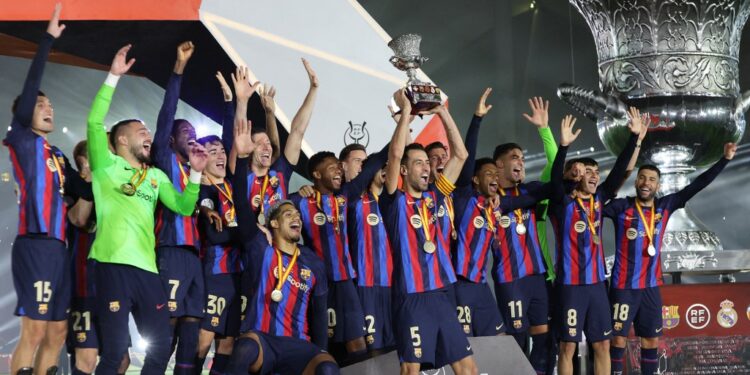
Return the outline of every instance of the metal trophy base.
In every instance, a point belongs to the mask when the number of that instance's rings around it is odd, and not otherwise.
[[[428,83],[420,83],[418,84],[409,84],[406,88],[406,95],[412,104],[412,109],[411,114],[415,115],[420,112],[429,110],[441,104],[441,100],[440,89],[437,87]]]

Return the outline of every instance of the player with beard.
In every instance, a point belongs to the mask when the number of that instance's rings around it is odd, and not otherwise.
[[[610,286],[610,298],[613,314],[613,336],[610,349],[612,366],[612,374],[619,375],[623,374],[626,339],[632,323],[635,328],[635,335],[641,338],[641,373],[649,375],[658,373],[658,352],[659,338],[662,334],[662,301],[659,288],[662,284],[662,273],[660,256],[662,240],[672,213],[681,208],[696,194],[709,185],[733,158],[736,152],[736,144],[728,143],[724,146],[723,157],[691,183],[680,191],[657,198],[655,194],[659,191],[661,171],[653,165],[643,165],[639,168],[635,183],[636,196],[614,199],[605,206],[603,214],[614,222],[615,226],[616,251]]]
[[[157,209],[156,220],[157,262],[162,283],[169,298],[168,304],[173,332],[173,352],[175,345],[177,350],[174,374],[188,374],[192,372],[194,357],[198,342],[199,328],[206,301],[203,275],[198,254],[200,243],[196,219],[192,212],[188,215],[180,215],[159,204]],[[194,51],[193,43],[188,41],[177,46],[177,58],[171,75],[166,87],[163,104],[159,112],[153,146],[154,166],[166,173],[177,192],[183,192],[188,183],[190,167],[188,163],[190,149],[195,143],[196,136],[194,127],[185,119],[175,119],[183,72]]]
[[[451,192],[468,155],[457,129],[452,121],[442,121],[453,153],[436,182],[440,189],[429,189],[430,166],[428,156],[421,145],[413,144],[407,146],[411,116],[401,116],[390,144],[384,194],[380,198],[379,203],[393,248],[397,249],[394,258],[394,315],[397,350],[401,363],[401,374],[418,374],[422,363],[438,367],[449,363],[456,374],[476,374],[477,370],[468,341],[456,318],[454,305],[449,296],[448,287],[457,281],[450,257],[450,248],[437,221],[438,208]],[[394,99],[403,113],[410,113],[411,105],[402,89],[394,93]],[[442,113],[441,118],[445,118],[445,107],[440,105],[426,114]],[[403,180],[403,190],[398,189],[399,175]]]
[[[362,171],[354,179],[347,183],[342,183],[343,173],[338,160],[332,152],[322,151],[311,156],[308,163],[308,174],[312,177],[313,183],[312,195],[302,192],[289,196],[301,213],[303,225],[303,236],[305,243],[311,248],[324,260],[329,279],[328,308],[329,321],[328,336],[332,343],[343,343],[349,360],[356,360],[366,352],[365,332],[363,328],[366,324],[364,315],[353,279],[358,277],[351,260],[348,224],[348,202],[357,200],[387,160],[387,146],[380,151],[371,156],[364,165]]]
[[[602,231],[601,220],[603,205],[615,196],[625,176],[627,165],[635,149],[639,133],[646,131],[632,107],[628,127],[632,134],[605,181],[599,187],[599,170],[595,160],[581,159],[586,169],[584,175],[571,194],[566,193],[563,181],[563,169],[568,147],[580,133],[580,129],[573,131],[575,120],[570,114],[562,120],[561,143],[553,165],[552,174],[553,191],[550,208],[556,235],[558,288],[557,295],[560,347],[559,351],[558,370],[561,375],[572,374],[572,358],[583,331],[592,345],[594,353],[594,371],[596,375],[610,374],[609,341],[612,329],[605,279],[604,252],[601,239]]]
[[[289,183],[294,167],[300,159],[302,141],[312,115],[319,85],[317,76],[307,60],[301,59],[307,73],[310,84],[308,92],[301,106],[291,122],[290,132],[285,144],[283,154],[279,155],[279,144],[274,114],[275,108],[274,98],[275,89],[269,88],[260,92],[261,99],[266,115],[266,127],[265,131],[252,128],[254,142],[256,147],[252,154],[248,182],[247,196],[260,224],[265,224],[265,213],[275,201],[287,199]],[[254,90],[259,86],[257,82],[250,87],[248,74],[246,69],[239,69],[236,75],[232,75],[237,101],[236,117],[240,119],[246,119],[247,113],[247,103]],[[235,158],[235,152],[230,152],[230,170],[232,172]],[[225,145],[229,141],[224,139]]]
[[[213,135],[199,138],[197,142],[206,148],[208,156],[207,164],[202,180],[199,198],[201,213],[198,221],[202,241],[201,254],[207,297],[205,315],[202,321],[197,354],[195,360],[194,374],[198,374],[203,368],[204,361],[213,341],[215,340],[215,352],[211,372],[216,373],[224,373],[234,344],[234,339],[238,334],[245,297],[240,295],[240,277],[242,269],[239,246],[236,241],[237,222],[232,185],[226,177],[227,156],[221,139]]]
[[[12,107],[13,119],[3,144],[8,147],[15,180],[19,214],[18,233],[12,244],[11,257],[13,279],[17,298],[15,313],[21,320],[20,338],[13,353],[10,365],[12,374],[33,374],[36,367],[36,373],[56,374],[59,353],[65,341],[71,293],[69,254],[65,243],[66,239],[67,213],[76,218],[78,210],[90,210],[93,199],[90,188],[72,167],[63,153],[56,147],[49,144],[47,136],[54,131],[54,112],[50,100],[39,90],[46,61],[54,40],[60,37],[66,26],[58,23],[62,4],[57,4],[29,69],[22,92],[15,100]],[[68,211],[64,197],[76,204]]]
[[[71,268],[73,289],[67,341],[68,351],[71,356],[70,360],[73,374],[92,374],[96,366],[100,342],[100,335],[99,322],[96,312],[95,261],[88,259],[91,246],[95,237],[96,229],[96,220],[93,214],[93,203],[85,209],[68,211],[68,248],[71,254],[72,262]],[[87,141],[84,140],[75,145],[73,152],[74,161],[81,177],[90,185],[91,181],[91,172],[87,152]],[[129,353],[125,352],[117,374],[124,374],[128,367],[130,362]]]
[[[227,374],[273,374],[334,375],[340,372],[332,357],[323,350],[326,345],[326,315],[327,282],[325,266],[310,248],[298,246],[302,230],[302,221],[299,212],[289,200],[276,201],[266,213],[266,221],[271,238],[271,242],[258,227],[254,211],[245,199],[235,200],[238,224],[244,229],[240,232],[244,251],[249,253],[250,262],[244,274],[249,280],[248,311],[242,323],[242,335],[236,342],[228,369]],[[234,148],[238,154],[236,174],[232,181],[238,192],[246,188],[247,180],[248,156],[255,146],[251,140],[248,122],[235,124]]]
[[[193,212],[198,196],[201,173],[206,164],[205,148],[194,144],[188,155],[191,170],[184,192],[178,192],[167,175],[159,169],[149,167],[152,141],[150,133],[143,122],[136,120],[122,120],[111,128],[110,141],[116,151],[110,152],[103,124],[118,80],[134,64],[135,59],[126,60],[131,46],[127,45],[119,50],[115,56],[108,76],[94,100],[88,120],[88,154],[90,159],[94,197],[96,198],[97,236],[91,248],[90,258],[96,260],[97,313],[100,321],[102,348],[101,358],[96,374],[115,374],[128,347],[128,316],[132,312],[140,333],[149,343],[142,374],[164,374],[170,355],[171,333],[167,296],[163,288],[153,288],[162,283],[157,271],[155,255],[154,214],[158,202],[180,215],[189,216]]]

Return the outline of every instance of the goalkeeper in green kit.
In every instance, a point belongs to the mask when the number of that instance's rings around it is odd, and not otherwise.
[[[152,137],[142,120],[121,120],[111,128],[109,139],[116,153],[110,152],[104,123],[119,77],[130,69],[136,59],[127,60],[130,44],[120,49],[114,59],[106,80],[95,97],[88,119],[87,137],[97,221],[97,235],[89,256],[96,261],[97,311],[101,332],[101,357],[96,374],[116,374],[122,358],[129,345],[128,324],[129,314],[132,313],[140,335],[149,343],[141,374],[164,374],[170,355],[171,335],[167,297],[158,274],[155,257],[154,214],[158,201],[180,215],[191,215],[197,202],[202,171],[206,164],[207,155],[203,146],[197,145],[192,148],[189,157],[191,171],[188,184],[182,194],[177,192],[169,179],[161,170],[149,167]]]

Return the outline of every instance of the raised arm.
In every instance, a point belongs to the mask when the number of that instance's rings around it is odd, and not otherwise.
[[[429,113],[436,113],[440,118],[446,133],[447,138],[450,150],[450,157],[443,170],[443,174],[448,181],[455,184],[458,178],[462,168],[468,157],[468,152],[462,140],[457,127],[453,119],[448,110],[443,104],[428,112]]]
[[[566,115],[561,122],[561,143],[554,160],[551,173],[551,183],[552,189],[550,199],[555,202],[561,202],[566,194],[563,175],[564,167],[568,146],[577,138],[581,131],[581,129],[572,130],[577,119],[571,115]]]
[[[525,113],[522,114],[525,119],[536,127],[542,140],[544,150],[547,161],[543,170],[542,169],[540,180],[543,182],[549,182],[551,178],[551,172],[552,166],[557,150],[557,145],[554,139],[554,135],[548,125],[549,117],[549,101],[545,100],[541,97],[534,97],[527,100],[531,110],[531,115]]]
[[[249,74],[247,68],[239,65],[231,76],[236,96],[236,106],[234,118],[234,124],[247,122],[247,111],[249,99],[259,86],[261,82],[257,82],[252,85],[249,82]],[[232,148],[229,153],[228,162],[231,173],[234,173],[235,163],[237,156],[235,150]]]
[[[302,62],[306,70],[310,82],[310,86],[307,94],[300,108],[294,117],[291,124],[290,133],[285,146],[284,154],[291,165],[296,165],[299,159],[302,141],[312,115],[319,85],[319,81],[316,74],[307,60],[303,58]]]
[[[253,152],[254,146],[250,133],[250,126],[247,120],[242,121],[235,118],[234,131],[234,143],[233,148],[238,154],[235,172],[232,177],[231,181],[234,192],[244,192],[248,191],[248,186],[247,177],[249,166],[249,155]],[[259,230],[257,227],[257,218],[250,206],[249,199],[244,199],[244,193],[238,193],[239,199],[233,199],[239,227],[244,229],[239,232],[243,243],[247,243],[255,237]]]
[[[60,37],[66,25],[59,24],[59,19],[62,7],[61,3],[56,4],[45,34],[39,43],[37,51],[30,66],[24,85],[23,90],[16,105],[16,109],[13,115],[13,123],[30,128],[45,65],[54,40]]]
[[[458,187],[471,185],[473,175],[477,149],[479,129],[483,118],[492,108],[492,105],[486,105],[486,101],[492,90],[492,88],[486,88],[480,98],[470,124],[467,130],[466,136],[464,140],[466,149],[468,153],[468,157],[461,170],[461,172],[455,184]]]
[[[401,162],[404,154],[404,150],[407,145],[407,140],[409,136],[409,126],[414,117],[411,116],[400,116],[391,140],[388,153],[388,162],[386,170],[385,187],[386,194],[393,194],[398,187],[398,183],[400,174]],[[401,109],[402,113],[411,113],[411,104],[406,97],[403,89],[400,89],[394,93],[394,99],[396,103]]]
[[[629,112],[631,119],[628,125],[631,135],[625,147],[618,156],[612,169],[606,179],[598,189],[602,194],[602,200],[606,202],[610,199],[615,197],[619,189],[622,185],[627,174],[626,168],[634,152],[640,133],[645,130],[642,126],[640,119],[640,113],[633,107],[631,107]]]
[[[235,110],[233,102],[233,94],[230,88],[221,72],[217,71],[216,76],[217,80],[219,83],[222,91],[224,102],[222,121],[222,144],[224,147],[227,154],[231,153],[231,149],[233,144],[233,123],[235,114]]]
[[[114,157],[110,150],[106,132],[104,126],[104,121],[108,112],[117,83],[121,75],[126,74],[135,62],[134,57],[127,61],[127,54],[132,46],[129,44],[119,49],[114,58],[108,76],[94,99],[87,121],[87,148],[91,170],[94,171],[105,168],[113,163]]]
[[[265,125],[266,133],[272,145],[272,161],[276,161],[279,157],[281,152],[280,149],[280,140],[275,114],[275,99],[276,89],[272,86],[267,87],[259,86],[258,91],[265,116]]]
[[[177,48],[177,56],[173,70],[166,87],[164,99],[157,118],[156,130],[154,136],[152,150],[156,161],[163,160],[164,155],[169,151],[169,140],[171,135],[180,94],[182,76],[184,69],[194,50],[193,42],[187,41],[180,44]]]
[[[736,143],[726,143],[724,146],[724,152],[723,157],[716,162],[712,167],[705,171],[693,180],[691,183],[681,190],[675,193],[677,200],[677,207],[682,207],[694,196],[710,184],[720,173],[735,155],[737,147]]]
[[[635,168],[639,155],[641,144],[647,134],[650,123],[650,115],[647,113],[645,113],[640,116],[640,120],[642,124],[642,130],[639,134],[635,149],[631,158],[626,168],[626,174],[625,179],[627,179]],[[638,111],[637,108],[633,110]]]

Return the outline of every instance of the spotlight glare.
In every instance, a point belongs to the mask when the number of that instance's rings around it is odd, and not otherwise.
[[[62,130],[63,133],[67,133],[68,132],[68,128],[67,127],[63,127]]]
[[[145,340],[142,338],[141,338],[138,343],[138,348],[145,351],[148,347],[149,343]]]
[[[530,9],[534,9],[535,7],[535,1],[532,1],[530,4]]]

